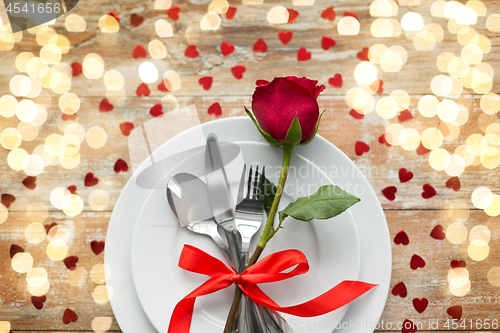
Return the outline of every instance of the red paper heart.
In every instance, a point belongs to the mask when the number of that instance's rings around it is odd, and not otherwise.
[[[307,51],[305,47],[301,47],[298,51],[297,56],[298,61],[306,61],[310,59],[311,57],[311,53]]]
[[[378,94],[382,94],[383,92],[383,82],[382,80],[378,80],[378,86],[376,90],[374,91]]]
[[[36,309],[42,309],[45,301],[47,299],[45,295],[39,297],[35,296],[32,296],[31,299],[32,303]]]
[[[419,146],[416,150],[416,153],[419,155],[423,155],[429,152],[430,152],[430,150],[426,148],[422,145],[422,144],[421,142]]]
[[[355,151],[356,155],[360,156],[364,153],[369,151],[370,150],[369,146],[365,143],[361,141],[357,141],[355,144]]]
[[[233,6],[229,6],[227,11],[226,14],[225,13],[227,19],[230,20],[235,16],[237,9],[237,8]]]
[[[336,41],[332,38],[327,36],[323,36],[322,38],[321,45],[324,50],[327,50],[331,48],[329,47],[333,47],[336,45]]]
[[[389,200],[391,201],[395,200],[395,195],[397,191],[397,188],[394,186],[390,186],[388,187],[387,187],[382,190],[382,194]]]
[[[458,305],[454,306],[452,306],[447,309],[447,314],[451,316],[452,316],[453,320],[460,320],[462,315],[462,306]]]
[[[144,21],[144,17],[137,15],[139,14],[133,13],[130,19],[132,29],[133,28],[140,26]]]
[[[356,111],[357,110],[351,109],[350,114],[353,118],[358,119],[362,119],[364,118],[364,114],[361,114]]]
[[[151,108],[149,113],[153,116],[156,117],[160,116],[164,114],[162,110],[162,106],[159,102],[158,104],[156,104]]]
[[[166,11],[166,13],[171,19],[175,21],[178,20],[180,15],[179,16],[180,11],[181,11],[179,6],[174,6],[172,7]]]
[[[231,68],[231,71],[236,79],[241,79],[243,76],[243,74],[246,70],[245,66],[241,65],[238,65]]]
[[[25,252],[23,248],[20,246],[16,244],[12,244],[10,248],[10,254],[11,260],[14,256],[14,255],[20,252]]]
[[[328,82],[330,82],[328,83],[334,87],[339,88],[341,88],[342,87],[343,81],[341,74],[338,74],[338,73],[333,76],[335,77],[330,78]]]
[[[103,99],[100,104],[99,107],[99,111],[102,112],[109,112],[113,110],[114,108],[114,106],[113,105],[109,103],[107,99]]]
[[[395,296],[399,296],[403,298],[407,296],[407,289],[404,283],[403,282],[399,282],[394,286],[392,290],[392,294]]]
[[[465,268],[466,266],[466,262],[463,260],[457,261],[459,260],[452,260],[450,263],[451,268]]]
[[[95,255],[99,255],[104,249],[105,245],[104,241],[101,241],[99,242],[95,240],[94,239],[91,243],[91,248]]]
[[[442,240],[445,239],[446,236],[444,232],[443,233],[443,229],[442,225],[436,225],[432,230],[430,234],[431,237],[438,240]]]
[[[72,115],[64,114],[64,112],[61,116],[62,120],[65,121],[71,120],[71,121],[76,119],[76,114],[70,114]]]
[[[186,57],[195,58],[199,56],[199,53],[196,48],[196,45],[190,45],[186,48],[185,53],[185,55]]]
[[[299,12],[293,9],[287,8],[287,10],[289,14],[288,23],[294,22],[297,18],[299,14]]]
[[[146,83],[141,83],[137,89],[136,90],[136,95],[139,96],[149,96],[151,91],[150,90]]]
[[[76,269],[76,264],[78,261],[78,257],[76,256],[68,256],[70,257],[66,257],[63,261],[65,265],[69,270],[73,270]]]
[[[417,325],[416,325],[411,321],[407,319],[406,318],[402,325],[402,333],[415,333],[417,330]]]
[[[459,191],[461,186],[460,179],[457,177],[450,177],[446,182],[446,187],[449,188],[453,188],[454,191]]]
[[[369,49],[366,47],[364,47],[361,51],[357,53],[357,58],[360,60],[365,61],[369,61],[368,54]]]
[[[411,180],[413,177],[414,176],[412,172],[411,171],[407,171],[405,168],[401,168],[399,171],[399,178],[401,183],[407,182]]]
[[[395,244],[400,245],[398,244],[402,244],[405,246],[409,244],[409,238],[405,231],[401,230],[396,235],[394,239]]]
[[[1,200],[2,204],[7,208],[9,208],[12,203],[16,200],[15,196],[14,196],[10,194],[4,193],[3,195],[2,193]]]
[[[63,316],[63,323],[68,324],[71,322],[76,322],[78,318],[77,314],[72,310],[68,308],[67,308],[64,313]]]
[[[221,45],[221,52],[224,57],[233,53],[235,49],[234,45],[228,43],[224,41]]]
[[[400,122],[404,122],[413,119],[413,117],[410,111],[406,110],[404,110],[399,114],[398,119]]]
[[[130,122],[123,122],[119,124],[120,128],[120,129],[123,134],[123,135],[128,136],[130,135],[131,131],[134,127],[134,124]]]
[[[386,144],[386,146],[390,146],[388,147],[393,146],[390,143],[389,144],[385,138],[385,133],[381,134],[383,135],[380,135],[378,139],[379,143]]]
[[[44,225],[45,231],[46,229],[46,234],[49,234],[50,230],[54,227],[58,225],[56,222],[51,222],[53,223]]]
[[[72,194],[76,194],[77,187],[75,185],[71,185],[67,187],[68,191]]]
[[[256,52],[260,52],[264,53],[268,51],[267,45],[263,39],[258,39],[255,43],[253,47],[253,51]]]
[[[115,173],[124,172],[128,171],[128,166],[126,162],[122,159],[118,159],[114,166],[114,171]]]
[[[424,184],[423,187],[422,197],[425,199],[427,199],[431,198],[437,194],[436,190],[430,185],[428,184]]]
[[[211,77],[203,77],[199,79],[199,84],[202,85],[204,90],[209,90],[211,87],[213,82],[213,78]]]
[[[209,115],[215,115],[216,117],[220,117],[222,113],[221,107],[219,103],[214,103],[209,107],[208,111],[207,111]]]
[[[97,179],[99,178],[95,177],[93,173],[89,172],[85,177],[84,182],[85,186],[89,187],[97,185],[99,180]]]
[[[81,64],[77,62],[73,62],[71,65],[72,71],[72,76],[75,77],[81,75],[83,72],[83,68],[82,64]]]
[[[113,11],[109,11],[107,15],[114,17],[117,21],[119,24],[120,22],[120,17]]]
[[[343,15],[345,18],[345,16],[349,16],[353,17],[357,20],[358,20],[358,16],[354,13],[349,11],[345,11]]]
[[[411,259],[410,262],[410,267],[414,270],[425,267],[425,262],[423,258],[422,258],[418,255],[414,254]]]
[[[412,302],[413,302],[414,308],[420,313],[424,312],[427,307],[429,302],[428,301],[426,298],[418,299],[419,298],[414,298]]]
[[[144,47],[138,44],[139,45],[136,45],[133,51],[132,56],[136,59],[141,57],[144,58],[147,56],[147,53]]]
[[[28,176],[22,182],[25,187],[32,190],[36,188],[36,177]]]
[[[334,7],[328,7],[328,8],[324,10],[321,14],[321,17],[330,21],[334,21],[336,16],[336,14],[333,8]]]
[[[293,36],[293,35],[292,31],[281,31],[281,29],[278,33],[278,37],[280,40],[284,45],[288,44],[291,40]]]
[[[169,91],[166,87],[163,81],[158,85],[158,90],[165,92],[168,92]]]

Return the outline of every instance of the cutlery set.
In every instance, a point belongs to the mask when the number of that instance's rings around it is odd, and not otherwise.
[[[264,166],[260,175],[257,166],[254,171],[251,166],[247,177],[246,172],[247,166],[243,168],[239,186],[237,205],[234,204],[221,155],[221,149],[216,135],[212,132],[207,139],[205,158],[206,184],[196,176],[185,173],[178,173],[170,179],[167,185],[166,194],[169,205],[179,221],[180,227],[186,227],[193,232],[210,236],[217,245],[232,268],[240,274],[244,269],[249,257],[250,242],[255,233],[260,229],[264,215],[265,171]],[[255,303],[247,297],[242,297],[239,306],[238,315],[232,325],[232,332],[243,333],[289,333],[293,331],[283,318],[276,312]]]

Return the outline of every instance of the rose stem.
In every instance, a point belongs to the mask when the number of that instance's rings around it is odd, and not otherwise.
[[[275,234],[277,230],[273,229],[275,217],[277,212],[279,203],[280,202],[289,169],[290,161],[294,147],[294,145],[284,144],[283,147],[283,160],[281,172],[274,199],[262,234],[255,250],[245,267],[246,269],[256,263],[268,242]],[[231,333],[231,326],[236,316],[240,300],[242,296],[242,291],[238,287],[229,312],[223,333]]]

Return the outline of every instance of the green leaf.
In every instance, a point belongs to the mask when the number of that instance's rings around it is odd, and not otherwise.
[[[322,115],[327,111],[323,111],[320,115],[317,123],[316,128],[313,134],[310,139],[306,141],[299,144],[300,145],[306,145],[310,143],[314,138],[316,135],[319,128],[320,123]]]
[[[265,191],[264,210],[265,210],[267,215],[269,216],[270,210],[276,193],[277,187],[271,182],[266,178],[265,179]]]
[[[294,145],[295,145],[299,144],[301,140],[302,132],[300,125],[299,119],[298,119],[297,115],[296,115],[289,128],[286,136],[284,141],[289,144]]]
[[[281,146],[283,143],[279,141],[274,139],[271,135],[263,131],[262,129],[253,115],[246,107],[247,106],[244,106],[245,110],[248,115],[252,120],[262,136],[263,136],[265,140],[269,142],[271,145],[276,146]]]
[[[297,199],[295,202],[289,204],[284,210],[279,212],[279,219],[282,220],[287,216],[291,216],[298,220],[309,221],[315,218],[318,219],[327,219],[340,214],[356,203],[360,201],[360,199],[346,192],[339,187],[334,185],[324,185],[318,189],[318,191],[310,196]]]

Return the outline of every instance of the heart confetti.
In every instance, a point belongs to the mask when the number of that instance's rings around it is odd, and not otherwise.
[[[31,299],[32,303],[36,309],[42,309],[45,301],[47,300],[47,297],[44,295],[39,297],[35,296],[32,296]]]
[[[64,112],[61,116],[63,121],[72,121],[76,119],[76,114],[70,114],[72,115],[64,114]]]
[[[287,10],[289,14],[288,23],[294,22],[297,18],[299,16],[299,12],[293,9],[287,8]]]
[[[283,44],[286,45],[290,42],[293,36],[293,35],[292,31],[281,31],[281,29],[278,33],[278,37]]]
[[[420,298],[414,298],[412,302],[414,306],[415,309],[420,313],[424,312],[427,307],[429,302],[428,301],[426,298],[418,299]]]
[[[81,64],[77,62],[73,62],[71,65],[72,71],[72,76],[75,77],[81,75],[83,72],[83,68],[82,64]]]
[[[322,38],[321,45],[324,50],[328,50],[336,45],[336,41],[332,38],[327,36],[323,36]]]
[[[357,20],[358,20],[358,16],[354,13],[349,11],[345,11],[343,15],[344,17],[349,16],[353,17]]]
[[[76,313],[72,310],[68,308],[67,308],[64,313],[63,316],[63,323],[68,324],[71,322],[76,322],[78,319],[78,317]]]
[[[351,109],[350,113],[349,113],[353,118],[358,119],[362,119],[364,118],[364,114],[361,114],[356,111],[357,110]]]
[[[104,241],[101,241],[99,242],[95,240],[94,239],[91,243],[91,248],[93,252],[95,255],[99,255],[104,249],[105,245]]]
[[[399,114],[398,119],[400,122],[404,122],[413,119],[413,117],[410,111],[406,110],[404,110]]]
[[[221,45],[221,52],[224,57],[229,55],[233,53],[235,49],[234,45],[228,43],[224,41]]]
[[[237,9],[237,8],[233,6],[229,6],[227,11],[226,14],[225,13],[227,19],[229,20],[233,19],[236,13]]]
[[[114,17],[119,24],[120,22],[120,17],[113,11],[109,11],[107,15]]]
[[[68,191],[72,194],[76,194],[77,187],[75,185],[71,185],[67,187]]]
[[[258,39],[255,43],[253,47],[253,51],[256,52],[260,52],[264,53],[268,51],[267,45],[263,39]]]
[[[321,14],[321,17],[324,19],[326,19],[332,22],[333,21],[335,20],[336,14],[333,8],[334,7],[328,7],[328,8],[324,10]]]
[[[457,177],[450,177],[446,182],[446,186],[447,188],[451,188],[455,191],[459,191],[461,186],[460,179]]]
[[[425,199],[427,199],[431,198],[437,194],[436,190],[432,186],[428,184],[424,184],[423,187],[422,197]]]
[[[447,309],[447,314],[451,316],[452,316],[453,320],[460,320],[462,316],[462,306],[458,305],[454,306],[452,306]]]
[[[382,190],[382,194],[389,200],[391,201],[395,200],[395,195],[397,191],[397,188],[394,186],[390,186],[388,187],[387,187]]]
[[[27,176],[22,182],[25,187],[32,190],[36,188],[36,179],[38,179],[34,176]]]
[[[98,184],[99,181],[97,177],[95,177],[93,173],[89,172],[85,177],[84,182],[85,186],[88,187],[94,186]]]
[[[172,20],[176,21],[179,19],[180,15],[179,15],[181,10],[179,6],[174,6],[170,8],[166,11],[166,13]]]
[[[66,267],[70,270],[75,270],[76,268],[76,264],[78,261],[78,257],[76,256],[68,256],[70,257],[66,257],[63,261]]]
[[[166,87],[163,80],[162,81],[158,86],[158,90],[163,92],[167,92],[169,91]]]
[[[245,66],[241,65],[238,65],[231,68],[231,71],[233,75],[236,79],[241,79],[243,76],[243,74],[246,70]]]
[[[338,73],[333,76],[335,77],[330,78],[328,82],[329,82],[330,85],[336,88],[341,88],[343,83],[343,80],[341,74],[338,74]]]
[[[419,146],[416,150],[416,153],[419,155],[423,155],[429,153],[430,151],[429,149],[425,148],[422,144],[421,142]]]
[[[417,325],[416,325],[411,321],[407,319],[405,319],[402,325],[402,333],[415,333],[417,330]]]
[[[126,162],[122,159],[118,159],[114,166],[114,171],[115,173],[124,172],[128,171],[128,166]]]
[[[140,58],[146,58],[147,54],[147,53],[144,47],[138,44],[134,49],[132,54],[133,58],[137,59]]]
[[[411,171],[407,171],[405,168],[401,168],[399,171],[399,178],[401,183],[404,183],[410,181],[413,177],[414,176],[412,172]]]
[[[196,45],[189,45],[186,49],[184,54],[185,54],[186,57],[195,58],[199,56],[199,53],[196,48]]]
[[[399,296],[403,298],[405,298],[407,295],[407,289],[404,283],[403,282],[399,282],[393,287],[392,291],[391,291],[394,296]]]
[[[150,90],[146,83],[141,83],[137,89],[136,90],[136,95],[139,96],[149,96],[151,91]]]
[[[199,84],[202,85],[204,90],[209,90],[211,87],[213,82],[213,78],[211,77],[203,77],[198,80]]]
[[[130,122],[123,122],[119,124],[120,128],[120,129],[124,136],[129,136],[131,132],[134,127],[134,124]]]
[[[209,107],[208,111],[207,111],[209,115],[215,115],[216,117],[220,117],[222,113],[221,107],[219,103],[214,103]]]
[[[10,257],[11,259],[15,256],[14,255],[20,252],[25,252],[23,248],[20,246],[16,244],[12,244],[10,248]]]
[[[431,237],[438,240],[444,240],[446,236],[444,232],[443,231],[443,226],[441,225],[436,225],[432,230],[430,234]]]
[[[56,222],[51,222],[53,223],[44,225],[45,231],[46,229],[46,234],[49,234],[50,230],[54,227],[58,225]]]
[[[465,268],[466,266],[466,262],[463,260],[457,261],[459,260],[452,260],[450,263],[451,268]]]
[[[1,200],[2,204],[7,208],[9,208],[12,203],[16,200],[15,196],[14,196],[10,194],[4,193],[3,195],[2,193]]]
[[[298,61],[306,61],[310,59],[311,57],[311,53],[307,51],[305,47],[301,47],[298,51],[297,56]]]
[[[355,144],[355,151],[356,155],[360,156],[364,153],[368,152],[370,150],[369,146],[365,143],[361,141],[357,141]]]
[[[113,105],[109,103],[109,102],[106,98],[102,100],[99,106],[99,111],[102,112],[109,112],[113,110],[114,108],[114,106]]]
[[[398,244],[402,244],[405,246],[409,244],[409,238],[405,231],[401,230],[396,235],[394,239],[395,244],[400,245]]]
[[[357,58],[360,60],[365,61],[369,61],[368,54],[369,49],[366,47],[362,49],[363,50],[357,53]]]
[[[410,265],[411,269],[416,270],[416,269],[425,267],[425,262],[423,258],[422,258],[418,255],[414,254],[411,259],[410,261]]]
[[[144,21],[144,17],[141,16],[135,13],[134,12],[131,16],[130,21],[132,29],[133,28],[140,26]]]
[[[158,104],[156,104],[151,108],[149,112],[153,117],[157,117],[162,115],[164,114],[162,110],[162,106],[159,102]]]
[[[384,134],[380,135],[378,139],[379,143],[384,144],[387,146],[390,146],[388,147],[392,146],[385,138],[385,133],[382,133]]]

